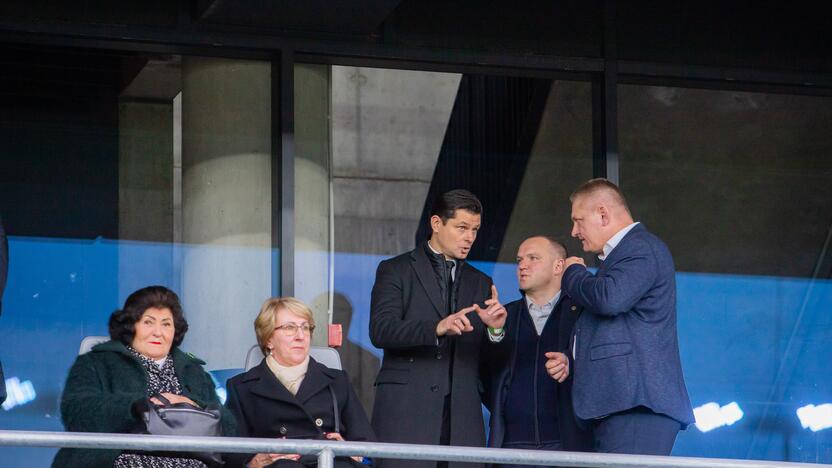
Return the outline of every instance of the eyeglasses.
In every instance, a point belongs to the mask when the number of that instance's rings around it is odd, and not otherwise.
[[[276,327],[275,330],[280,330],[284,336],[294,336],[297,334],[298,330],[302,330],[305,334],[311,335],[315,327],[307,323],[303,323],[301,326],[295,323],[286,323],[286,324]]]

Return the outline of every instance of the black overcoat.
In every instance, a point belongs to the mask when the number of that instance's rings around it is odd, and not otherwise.
[[[450,393],[450,444],[460,446],[485,446],[485,437],[481,401],[482,388],[478,373],[482,347],[490,345],[485,326],[474,311],[468,315],[475,330],[464,334],[436,339],[436,325],[447,313],[439,284],[423,244],[412,251],[381,262],[378,268],[371,301],[370,336],[374,345],[384,350],[383,361],[375,383],[376,391],[372,421],[379,441],[439,445],[444,399]],[[491,278],[466,263],[461,263],[455,276],[458,283],[458,309],[477,303],[481,304],[490,297]],[[435,462],[396,460],[387,464],[399,467],[435,467]]]
[[[317,439],[321,432],[335,432],[334,406],[330,386],[335,394],[341,420],[340,433],[346,441],[375,441],[374,435],[368,419],[350,383],[349,377],[344,371],[328,368],[310,357],[308,369],[296,395],[292,395],[270,370],[264,360],[257,366],[228,380],[227,385],[228,394],[226,404],[237,420],[238,434],[242,437],[281,438],[280,437]],[[249,454],[236,457],[229,455],[229,466],[244,466],[253,456]]]

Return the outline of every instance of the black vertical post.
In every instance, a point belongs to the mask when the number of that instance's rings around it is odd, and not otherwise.
[[[604,43],[603,47],[604,71],[593,79],[593,177],[604,177],[620,186],[619,173],[619,162],[617,97],[618,75],[614,0],[605,0],[604,5]]]
[[[290,296],[294,295],[294,259],[295,255],[294,214],[294,104],[293,97],[294,81],[294,51],[283,49],[278,60],[272,60],[272,227],[272,251],[279,251],[279,283],[273,282],[273,295]]]

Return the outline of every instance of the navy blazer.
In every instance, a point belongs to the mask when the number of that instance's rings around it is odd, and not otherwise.
[[[562,289],[585,309],[576,326],[574,337],[575,358],[573,390],[573,403],[577,417],[586,420],[595,419],[641,406],[679,421],[683,428],[692,423],[694,419],[681,367],[677,331],[675,269],[669,248],[639,223],[627,234],[602,263],[594,275],[581,265],[571,265],[564,273]]]
[[[489,347],[488,357],[484,360],[482,375],[486,391],[484,402],[491,413],[488,447],[502,447],[505,434],[504,403],[514,370],[518,339],[517,332],[522,314],[529,315],[525,297],[506,305],[507,316],[505,328],[505,338],[496,346]],[[562,383],[557,386],[557,399],[558,427],[563,448],[567,451],[591,451],[593,447],[592,433],[578,426],[572,407],[571,388],[572,384],[571,369],[572,364],[570,359],[570,376]],[[583,309],[563,293],[560,299],[553,310],[550,319],[556,316],[558,320],[556,349],[552,350],[569,354],[568,349],[574,326]]]

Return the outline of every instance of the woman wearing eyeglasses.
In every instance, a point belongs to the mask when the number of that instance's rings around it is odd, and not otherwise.
[[[319,439],[369,441],[375,439],[368,419],[345,373],[322,365],[309,356],[311,338],[315,325],[311,310],[302,302],[293,297],[266,299],[254,324],[258,343],[265,357],[259,365],[244,373],[229,379],[227,386],[228,395],[226,404],[236,417],[239,437]],[[260,453],[253,456],[247,454],[231,460],[232,465],[260,468],[265,466],[296,467],[316,465],[316,458],[294,454],[274,454]],[[335,459],[335,467],[350,467],[362,462],[360,458]]]

